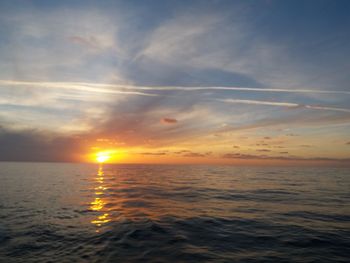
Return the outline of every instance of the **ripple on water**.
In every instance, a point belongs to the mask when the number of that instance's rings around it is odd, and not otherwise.
[[[9,164],[0,168],[0,262],[195,262],[327,262],[331,261],[344,262],[348,260],[350,241],[350,216],[348,204],[350,200],[350,178],[347,170],[290,168],[284,170],[280,168],[247,168],[195,166],[156,166],[134,165],[107,166],[99,170],[92,165]]]

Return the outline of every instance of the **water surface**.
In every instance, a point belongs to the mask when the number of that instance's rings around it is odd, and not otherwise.
[[[232,262],[348,262],[350,251],[350,170],[343,168],[276,168],[218,166],[124,165],[106,165],[102,167],[95,165],[39,163],[0,163],[0,262]]]

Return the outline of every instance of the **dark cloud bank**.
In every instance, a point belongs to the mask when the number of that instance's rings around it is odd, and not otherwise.
[[[44,134],[36,131],[30,131],[16,132],[0,129],[0,143],[1,147],[0,152],[0,161],[25,161],[34,162],[38,161],[47,162],[53,161],[54,162],[71,162],[80,161],[79,155],[82,151],[86,150],[82,143],[82,138],[57,136]]]

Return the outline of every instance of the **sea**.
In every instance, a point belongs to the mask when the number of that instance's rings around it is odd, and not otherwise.
[[[254,167],[187,165],[112,165],[55,163],[31,163],[1,162],[0,167],[0,263],[23,262],[27,263],[54,262],[235,262],[350,262],[350,168],[300,167]]]

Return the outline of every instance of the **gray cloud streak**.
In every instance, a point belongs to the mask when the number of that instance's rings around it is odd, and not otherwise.
[[[302,108],[320,110],[324,110],[344,112],[350,113],[350,109],[345,108],[331,107],[326,106],[310,105],[305,105],[296,103],[286,102],[278,102],[270,101],[254,100],[234,99],[218,99],[218,101],[229,103],[245,104],[252,105],[258,105],[275,106],[291,108]]]
[[[0,128],[0,143],[1,147],[0,154],[0,161],[43,161],[64,162],[81,161],[79,154],[86,151],[82,138],[76,138],[73,136],[65,136],[54,134],[44,134],[40,132],[31,130],[19,131],[11,131]]]
[[[278,160],[299,161],[332,161],[339,162],[347,164],[350,160],[349,158],[338,159],[334,158],[318,157],[314,157],[306,158],[295,156],[277,156],[257,155],[248,154],[234,153],[227,153],[222,155],[222,158],[229,159],[235,159],[256,160]],[[281,152],[281,154],[288,154],[288,152]]]
[[[4,80],[0,80],[0,85],[21,86],[44,87],[52,88],[73,89],[101,93],[126,93],[125,89],[129,90],[146,91],[202,91],[206,90],[221,91],[235,91],[260,92],[293,93],[299,93],[322,94],[329,94],[350,95],[350,91],[332,90],[301,89],[266,88],[237,87],[217,87],[213,86],[209,87],[193,86],[147,86],[133,85],[113,84],[99,83],[77,82],[38,82],[20,81]],[[146,95],[151,96],[155,94],[141,93],[138,95]]]

